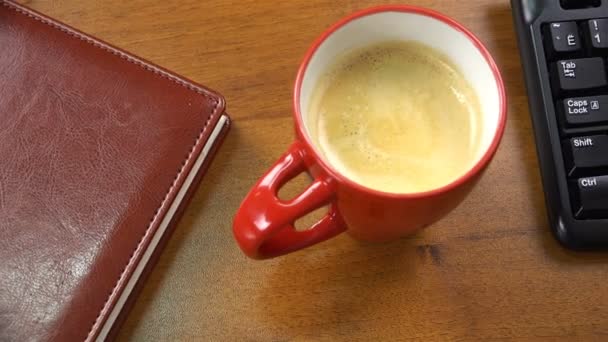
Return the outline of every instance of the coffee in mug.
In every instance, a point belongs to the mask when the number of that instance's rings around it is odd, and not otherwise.
[[[309,108],[308,124],[313,142],[329,163],[341,173],[359,184],[380,191],[395,193],[408,193],[428,191],[449,183],[465,173],[475,161],[479,149],[483,126],[481,109],[477,95],[461,70],[443,53],[419,42],[409,41],[387,41],[350,51],[339,57],[336,61],[320,78],[314,90]]]

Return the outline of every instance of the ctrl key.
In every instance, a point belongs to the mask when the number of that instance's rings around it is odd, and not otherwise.
[[[578,185],[580,205],[576,213],[577,218],[602,217],[608,217],[608,176],[599,176],[597,177],[592,177],[580,178],[578,181]]]

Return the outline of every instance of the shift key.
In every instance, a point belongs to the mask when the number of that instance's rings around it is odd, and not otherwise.
[[[595,57],[593,58],[588,58],[564,60],[558,61],[556,64],[557,74],[559,82],[559,89],[566,91],[594,88],[605,86],[607,83],[605,69],[603,60],[599,57]]]
[[[594,177],[580,178],[577,183],[578,187],[580,204],[576,213],[577,217],[582,218],[605,214],[608,210],[608,176],[600,176]]]
[[[608,167],[608,135],[592,135],[594,136],[577,137],[571,138],[569,141],[571,156],[570,158],[566,158],[569,169],[568,172],[569,176],[573,176],[588,172],[592,169],[599,168],[604,168]]]

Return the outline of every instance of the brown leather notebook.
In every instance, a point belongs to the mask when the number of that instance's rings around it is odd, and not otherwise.
[[[77,341],[102,340],[112,336],[166,239],[195,189],[229,127],[223,98],[217,93],[15,3],[0,0],[0,341]]]

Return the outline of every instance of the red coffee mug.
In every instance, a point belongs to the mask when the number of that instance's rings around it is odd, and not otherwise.
[[[233,231],[237,242],[245,254],[254,259],[271,258],[298,250],[331,238],[345,231],[356,239],[370,241],[387,241],[411,234],[441,218],[457,206],[471,190],[493,157],[504,131],[506,120],[506,98],[504,86],[498,69],[488,51],[472,33],[455,21],[437,12],[413,6],[389,5],[368,9],[355,13],[332,26],[316,40],[305,56],[298,73],[294,91],[294,115],[296,131],[296,140],[270,170],[258,182],[244,200],[234,219]],[[483,131],[477,159],[472,163],[470,169],[452,182],[431,191],[399,194],[387,193],[368,188],[345,177],[323,158],[312,142],[306,123],[306,117],[312,91],[321,75],[335,61],[336,57],[350,50],[389,40],[419,41],[435,48],[447,55],[462,71],[478,95],[483,115]],[[283,185],[302,172],[306,172],[314,178],[313,182],[302,194],[289,201],[280,200],[276,194]],[[321,220],[305,231],[295,231],[294,221],[315,210],[329,204],[329,211]]]

